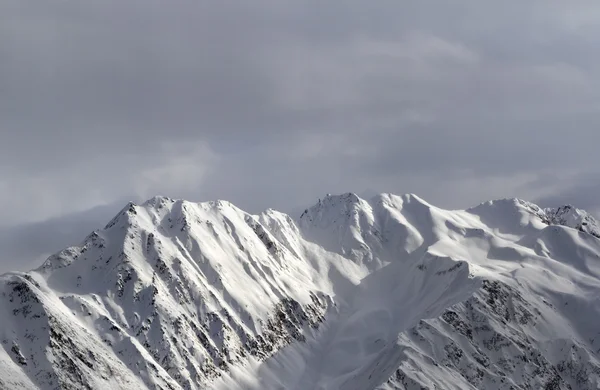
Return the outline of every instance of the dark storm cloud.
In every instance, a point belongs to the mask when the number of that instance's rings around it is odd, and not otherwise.
[[[301,207],[327,192],[368,191],[414,192],[444,207],[465,207],[488,198],[516,196],[532,199],[557,199],[594,206],[593,196],[576,191],[588,177],[598,174],[595,164],[600,116],[600,85],[598,45],[600,6],[593,2],[528,1],[490,2],[305,1],[212,2],[179,0],[167,4],[156,0],[61,2],[7,0],[0,3],[0,135],[0,225],[8,226],[55,217],[128,198],[143,199],[158,193],[195,200],[226,198],[254,212],[269,206],[284,209]]]

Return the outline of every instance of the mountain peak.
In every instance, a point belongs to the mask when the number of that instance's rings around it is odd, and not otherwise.
[[[149,199],[142,203],[142,206],[157,207],[177,201],[166,196],[157,195]]]
[[[340,195],[334,195],[329,193],[322,199],[324,200],[319,199],[318,205],[331,206],[335,206],[341,204],[359,204],[362,200],[357,194],[350,192],[339,194]]]
[[[300,217],[300,220],[320,224],[341,223],[357,213],[361,210],[369,209],[370,205],[364,200],[354,193],[344,193],[346,194],[336,195],[327,194],[323,199],[319,198],[317,203],[304,211]]]
[[[584,210],[579,209],[569,204],[554,208],[546,208],[544,211],[550,223],[560,225],[567,226],[590,234],[596,237],[600,238],[600,225],[596,219],[591,214]]]
[[[541,219],[545,219],[545,214],[543,209],[537,205],[531,202],[518,198],[499,198],[501,199],[489,200],[467,210],[470,211],[477,212],[487,210],[503,214],[526,213],[537,217]]]
[[[596,389],[600,383],[600,345],[597,340],[600,314],[596,299],[600,286],[600,240],[569,228],[585,230],[598,225],[589,214],[570,205],[544,210],[519,198],[490,201],[469,210],[442,210],[413,195],[380,194],[367,201],[352,193],[324,196],[298,220],[270,209],[254,217],[226,201],[195,203],[158,196],[138,205],[129,202],[104,229],[89,234],[82,243],[52,255],[41,269],[0,277],[0,388],[44,389],[49,388],[183,389],[338,388],[342,389],[409,388],[483,388],[497,390],[511,387]],[[548,224],[563,224],[568,229],[548,228]]]

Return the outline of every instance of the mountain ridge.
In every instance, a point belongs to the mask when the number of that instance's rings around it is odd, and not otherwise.
[[[381,389],[444,388],[595,388],[600,382],[600,368],[595,327],[599,324],[571,308],[600,313],[600,308],[593,298],[600,290],[600,242],[595,234],[597,222],[590,214],[569,206],[549,210],[519,199],[492,200],[466,210],[442,210],[413,195],[380,194],[365,200],[352,193],[327,196],[308,209],[296,220],[272,209],[253,216],[224,200],[196,203],[156,196],[139,205],[130,202],[102,229],[89,234],[83,242],[51,256],[41,267],[26,273],[8,273],[0,276],[0,310],[6,314],[2,329],[0,388],[141,388],[188,389],[211,388]]]

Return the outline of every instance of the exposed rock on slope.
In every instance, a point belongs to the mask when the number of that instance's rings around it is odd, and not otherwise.
[[[560,225],[567,226],[593,235],[598,238],[600,238],[600,227],[594,217],[585,211],[576,208],[570,205],[566,205],[555,209],[550,208],[545,209],[545,213],[550,223]]]
[[[2,325],[0,329],[0,388],[51,389],[107,388],[192,389],[212,388],[301,389],[520,389],[597,389],[600,385],[600,231],[593,216],[569,206],[544,210],[533,204],[515,199],[492,201],[462,212],[439,209],[413,195],[397,196],[384,193],[366,201],[353,194],[326,197],[304,212],[298,221],[271,209],[255,217],[224,201],[196,203],[155,197],[142,205],[128,204],[105,228],[89,235],[81,245],[66,249],[48,259],[41,268],[27,273],[9,273],[0,277]]]

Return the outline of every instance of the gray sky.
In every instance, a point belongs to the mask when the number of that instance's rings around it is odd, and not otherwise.
[[[0,4],[0,197],[0,270],[29,267],[32,258],[77,242],[90,230],[107,222],[128,199],[139,200],[160,194],[192,200],[227,199],[252,212],[271,207],[287,211],[308,205],[327,192],[413,192],[442,207],[468,207],[486,199],[516,196],[546,204],[571,203],[595,212],[600,209],[600,173],[596,163],[600,132],[600,2],[529,1],[325,1],[183,1],[132,0],[44,1],[3,0]],[[62,233],[51,227],[60,222]]]

